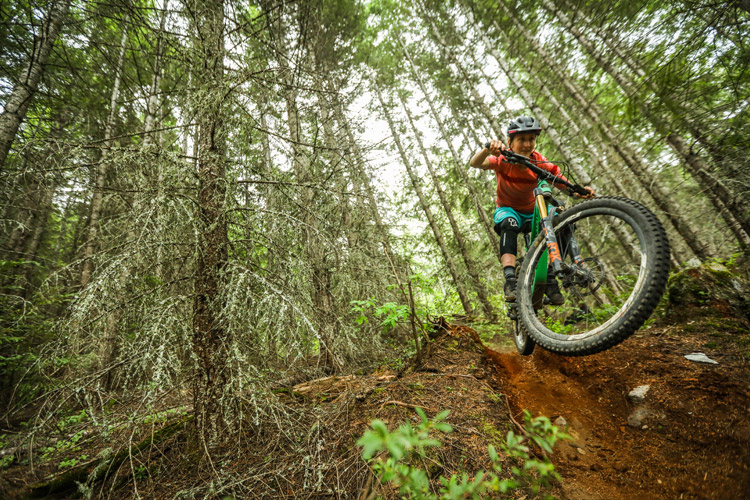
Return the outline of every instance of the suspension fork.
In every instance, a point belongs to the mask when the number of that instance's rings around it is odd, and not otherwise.
[[[551,196],[551,190],[546,183],[540,183],[540,186],[534,189],[535,203],[540,215],[548,252],[549,264],[552,267],[553,275],[557,275],[563,271],[563,264],[562,257],[556,236],[554,232],[552,222],[554,215],[548,212],[547,205],[546,196]],[[580,252],[576,252],[580,258]]]
[[[552,224],[555,213],[549,214],[546,197],[551,195],[551,190],[546,182],[542,182],[534,191],[536,208],[540,215],[542,229],[545,235],[549,265],[552,269],[553,278],[557,276],[563,278],[563,285],[567,287],[571,282],[572,275],[568,272],[563,272],[566,268],[563,262],[563,257],[570,257],[574,264],[573,268],[567,268],[567,271],[573,270],[573,274],[584,275],[586,266],[581,255],[580,248],[574,235],[574,224],[569,229],[569,233],[565,238],[565,253],[561,252],[559,243]],[[536,272],[536,282],[547,280],[547,268],[545,264],[544,269],[538,268]]]

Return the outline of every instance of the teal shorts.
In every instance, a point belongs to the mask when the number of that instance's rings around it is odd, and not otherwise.
[[[533,212],[527,213],[519,212],[512,208],[508,207],[497,207],[494,213],[493,219],[495,224],[498,224],[508,217],[514,218],[518,224],[517,227],[521,228],[527,221],[530,223],[533,217]]]

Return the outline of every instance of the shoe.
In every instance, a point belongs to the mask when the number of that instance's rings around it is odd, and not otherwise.
[[[507,278],[504,287],[504,293],[506,302],[516,302],[516,290],[517,280],[514,278]]]
[[[545,294],[548,298],[551,305],[558,306],[564,304],[565,300],[564,296],[561,294],[557,280],[553,278],[550,282],[547,283],[545,290]]]

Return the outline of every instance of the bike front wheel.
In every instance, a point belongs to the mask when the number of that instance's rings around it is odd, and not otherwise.
[[[521,266],[517,289],[518,311],[522,326],[533,340],[543,348],[561,354],[575,356],[597,353],[620,343],[639,329],[656,308],[665,289],[669,270],[669,243],[665,232],[657,217],[643,205],[625,198],[609,197],[583,202],[557,216],[553,224],[563,260],[563,272],[557,275],[558,284],[535,283],[535,271],[546,250],[545,238],[541,234],[530,246]],[[544,288],[559,289],[565,301],[560,305],[553,305],[548,301],[533,300]],[[572,258],[578,252],[581,258],[575,263]]]

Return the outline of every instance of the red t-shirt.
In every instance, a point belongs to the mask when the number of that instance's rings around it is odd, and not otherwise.
[[[504,157],[489,156],[489,162],[490,168],[495,171],[497,179],[497,197],[496,201],[497,207],[506,206],[521,212],[534,212],[534,201],[533,190],[537,185],[538,181],[536,175],[528,168],[505,161]],[[530,156],[531,162],[560,178],[567,181],[562,175],[559,167],[551,163],[538,152],[534,151]],[[562,184],[557,186],[564,187]]]

